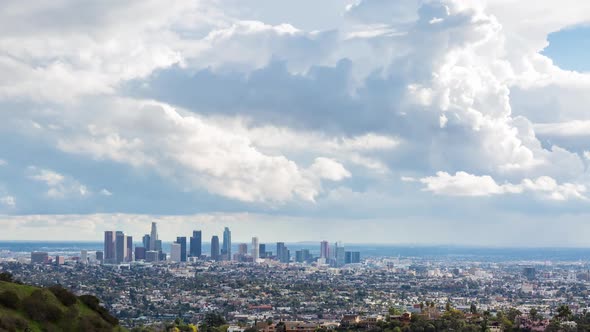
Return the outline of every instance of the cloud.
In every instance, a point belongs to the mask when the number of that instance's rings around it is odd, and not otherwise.
[[[343,165],[329,158],[320,157],[315,159],[314,163],[311,165],[310,170],[320,178],[329,180],[334,181],[340,181],[346,178],[351,177],[351,173],[345,169]]]
[[[30,166],[26,171],[29,173],[28,178],[35,181],[44,182],[48,189],[46,194],[49,198],[56,199],[63,199],[67,197],[86,197],[92,194],[87,187],[71,177],[63,175],[51,170],[45,169],[40,169],[34,166]]]
[[[0,204],[1,204],[8,207],[15,207],[16,205],[16,200],[13,196],[7,195],[5,196],[0,197]]]
[[[490,176],[486,175],[482,176],[475,175],[464,172],[458,172],[454,175],[444,172],[437,172],[436,176],[426,177],[418,180],[427,186],[423,189],[439,195],[462,196],[484,196],[508,194],[520,194],[526,192],[538,193],[545,198],[560,201],[571,199],[578,199],[587,200],[585,194],[587,188],[583,185],[570,183],[558,184],[555,180],[547,176],[543,176],[533,180],[529,179],[525,179],[519,184],[513,184],[509,183],[499,184]]]

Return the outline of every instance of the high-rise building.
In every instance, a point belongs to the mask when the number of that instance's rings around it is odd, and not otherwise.
[[[329,245],[328,241],[321,241],[320,246],[320,258],[324,258],[327,260],[329,257]]]
[[[121,231],[117,231],[115,235],[115,264],[119,264],[126,261],[127,257],[127,238],[125,234]]]
[[[132,236],[127,236],[126,241],[126,246],[127,250],[126,257],[126,261],[129,262],[133,261],[133,240]]]
[[[248,253],[248,247],[246,243],[242,243],[238,245],[238,254],[241,255],[247,255]]]
[[[154,250],[149,250],[151,251],[146,251],[146,256],[145,261],[148,262],[158,262],[160,259],[160,254],[159,252]]]
[[[88,257],[88,251],[86,250],[81,250],[80,261],[80,263],[85,264],[87,264],[89,260]]]
[[[190,256],[192,257],[196,257],[200,258],[202,254],[202,235],[201,231],[193,231],[193,235],[190,239]]]
[[[260,258],[259,247],[259,241],[258,237],[253,237],[252,240],[252,251],[251,253],[253,261],[255,262]]]
[[[141,260],[145,260],[146,258],[146,253],[147,251],[145,247],[136,247],[135,250],[135,260],[137,261]]]
[[[115,233],[112,231],[105,231],[104,234],[104,263],[110,264],[115,262],[116,261],[115,252]]]
[[[265,258],[267,257],[266,252],[266,245],[264,244],[259,244],[259,252],[260,258]]]
[[[162,240],[156,240],[155,242],[155,246],[154,250],[159,252],[162,253]]]
[[[43,252],[35,251],[31,253],[31,263],[34,264],[44,264],[48,263],[49,259],[48,253],[47,252]]]
[[[104,263],[104,252],[100,251],[96,251],[95,256],[96,254],[96,260],[101,263]]]
[[[225,227],[223,234],[223,242],[222,251],[223,259],[226,260],[231,260],[231,232],[228,227]]]
[[[305,263],[311,260],[311,255],[308,249],[304,249],[296,251],[295,255],[296,259],[295,257],[296,262],[301,263]]]
[[[355,264],[356,263],[360,263],[360,252],[356,251],[353,251],[351,255],[351,263]]]
[[[152,250],[152,248],[150,246],[151,242],[151,238],[149,234],[145,234],[142,239],[143,247],[144,247],[146,251]]]
[[[152,222],[151,229],[150,237],[150,241],[149,250],[161,251],[161,248],[158,250],[156,245],[158,240],[157,226],[156,222]]]
[[[180,253],[181,257],[180,261],[182,262],[186,262],[187,260],[187,250],[186,252],[187,244],[187,238],[185,237],[177,237],[175,242],[181,246]]]
[[[338,242],[334,244],[334,253],[333,266],[340,267],[341,267],[346,264],[345,263],[345,249],[341,242]]]
[[[174,262],[181,262],[182,260],[182,245],[179,243],[176,242],[171,244],[171,251],[170,260]]]
[[[65,263],[65,257],[63,256],[59,256],[59,255],[55,257],[55,265],[64,265]]]
[[[216,261],[219,260],[220,260],[220,253],[219,240],[218,236],[212,236],[211,243],[211,259]]]
[[[284,242],[277,242],[277,254],[276,259],[283,263],[289,263],[290,259],[290,252],[287,247],[286,247]]]

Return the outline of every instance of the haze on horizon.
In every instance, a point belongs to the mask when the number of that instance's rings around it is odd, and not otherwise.
[[[104,229],[120,229],[137,236],[149,232],[149,223],[157,220],[163,240],[202,229],[206,240],[229,225],[238,242],[257,235],[261,242],[339,240],[350,243],[455,244],[460,245],[589,247],[590,75],[586,48],[590,39],[590,2],[582,0],[549,1],[487,0],[297,0],[98,1],[81,3],[71,0],[44,2],[7,0],[0,7],[0,240],[100,240]]]

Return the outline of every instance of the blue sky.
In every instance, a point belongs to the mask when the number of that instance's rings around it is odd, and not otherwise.
[[[542,53],[551,58],[557,66],[563,69],[584,72],[590,71],[590,39],[590,26],[586,25],[571,27],[549,34],[548,39],[549,45]]]
[[[322,241],[509,246],[587,246],[590,213],[588,163],[590,159],[590,75],[588,69],[590,2],[570,0],[557,4],[553,1],[372,0],[280,1],[204,0],[163,2],[141,0],[88,2],[81,6],[75,0],[50,3],[3,1],[0,13],[0,167],[0,240],[49,239],[99,240],[105,229],[120,229],[138,237],[148,231],[150,221],[158,220],[164,240],[202,228],[206,238],[230,225],[238,242],[257,236],[263,241]]]

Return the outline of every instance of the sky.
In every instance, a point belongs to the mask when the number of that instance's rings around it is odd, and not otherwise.
[[[100,240],[104,230],[118,229],[137,237],[149,232],[150,221],[158,221],[161,238],[166,241],[200,228],[205,239],[230,226],[235,242],[258,236],[261,242],[338,241],[349,243],[437,244],[503,246],[590,247],[590,65],[588,53],[590,38],[590,2],[583,0],[323,0],[227,0],[35,1],[7,0],[0,3],[0,240]]]

